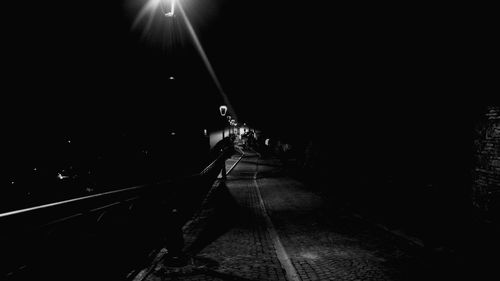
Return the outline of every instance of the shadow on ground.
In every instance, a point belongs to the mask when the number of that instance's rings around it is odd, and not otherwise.
[[[207,205],[206,208],[210,210],[208,215],[202,219],[203,228],[192,243],[186,247],[185,251],[188,255],[193,256],[200,252],[204,248],[228,231],[238,220],[240,218],[243,211],[236,201],[230,193],[226,185],[223,183],[218,188],[210,197],[207,201]]]

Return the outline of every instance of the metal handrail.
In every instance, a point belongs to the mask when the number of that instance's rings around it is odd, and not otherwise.
[[[159,181],[131,187],[94,194],[2,213],[0,213],[0,227],[2,231],[0,238],[2,245],[5,254],[9,255],[17,251],[19,246],[29,249],[34,245],[46,245],[33,237],[42,237],[46,239],[56,237],[54,241],[58,241],[57,232],[71,231],[74,222],[83,227],[105,225],[109,224],[109,217],[132,215],[132,222],[139,217],[153,215],[148,207],[152,201],[163,210],[169,210],[163,208],[178,208],[168,204],[180,198],[190,199],[191,194],[183,192],[182,188],[185,183],[204,183],[216,179],[219,172],[225,164],[229,149],[224,148],[201,172],[185,177]],[[15,256],[0,271],[0,276],[15,276],[33,265],[31,260]],[[203,189],[197,189],[194,200],[189,203],[198,204],[199,196],[203,193]],[[169,229],[174,233],[179,226],[174,219]],[[186,212],[192,211],[188,205]],[[173,188],[163,188],[169,185]],[[133,216],[129,211],[134,212]]]
[[[153,186],[162,185],[167,183],[171,183],[171,179],[163,181],[147,184],[132,187],[100,193],[66,200],[45,204],[22,209],[11,211],[4,213],[0,213],[0,220],[8,218],[15,216],[48,209],[56,207],[59,207],[75,203],[99,199],[109,196],[117,196],[144,189],[148,187]],[[216,163],[226,156],[225,150],[223,150],[221,154],[199,173],[191,176],[203,175],[205,174],[218,164]],[[104,209],[117,205],[108,201],[104,206],[93,208],[93,210],[98,209]],[[120,202],[125,200],[121,200],[116,202]],[[136,199],[140,196],[138,196],[134,199]],[[130,198],[126,199],[129,200]]]
[[[225,157],[226,157],[226,152],[224,149],[219,156],[214,160],[198,174],[203,175],[205,174],[216,165],[218,161],[219,161]]]
[[[79,202],[90,199],[95,198],[101,198],[104,196],[112,194],[120,194],[124,193],[128,191],[141,189],[148,185],[142,185],[118,190],[110,191],[92,195],[80,197],[52,203],[36,206],[18,210],[11,211],[4,213],[0,214],[0,219],[5,217],[31,212],[58,206],[71,203]]]

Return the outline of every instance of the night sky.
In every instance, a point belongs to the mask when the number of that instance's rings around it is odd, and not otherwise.
[[[466,111],[471,99],[487,91],[489,56],[483,45],[492,48],[486,27],[488,23],[462,13],[465,7],[364,4],[333,4],[320,1],[203,1],[189,0],[184,3],[185,10],[241,122],[279,134],[294,132],[316,132],[318,127],[337,128],[388,122],[400,127],[402,121],[430,123],[436,118]],[[155,20],[153,31],[143,34],[142,24],[136,29],[130,28],[143,0],[113,0],[109,1],[36,1],[6,4],[2,21],[2,72],[5,120],[17,130],[32,128],[42,131],[53,126],[81,128],[85,126],[163,128],[212,128],[220,126],[218,107],[223,101],[196,50],[179,13],[176,18]]]

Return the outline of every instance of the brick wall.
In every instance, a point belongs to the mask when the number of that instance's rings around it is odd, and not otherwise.
[[[485,109],[476,127],[475,148],[475,165],[473,173],[473,187],[472,198],[474,206],[480,209],[491,214],[496,214],[500,213],[500,106],[492,106]]]

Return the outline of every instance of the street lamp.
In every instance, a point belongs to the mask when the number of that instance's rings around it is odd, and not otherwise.
[[[227,110],[227,106],[225,105],[221,105],[219,108],[221,116],[223,117],[226,116]],[[225,124],[222,130],[222,139],[224,139],[224,138]],[[229,118],[229,115],[228,116]]]
[[[231,119],[229,123],[230,125],[230,129],[234,136],[234,133],[235,135],[234,128],[236,124],[234,119],[232,119],[232,121]]]
[[[170,11],[165,13],[165,16],[168,17],[173,17],[175,14],[175,4],[176,0],[170,0]]]
[[[223,105],[221,105],[219,109],[220,111],[221,116],[225,116],[227,111],[227,106]]]
[[[227,106],[225,105],[221,105],[219,108],[221,116],[222,116],[224,120],[225,118],[223,117],[226,116],[227,110]],[[226,176],[226,163],[225,159],[224,159],[221,172],[222,179],[224,179],[224,181],[227,177]],[[224,125],[222,131],[222,140],[224,140],[224,136],[225,124],[225,120],[224,121]],[[230,118],[229,114],[227,117]]]
[[[230,136],[230,126],[232,118],[230,115],[227,115],[227,120],[229,125],[229,129],[228,132]]]

